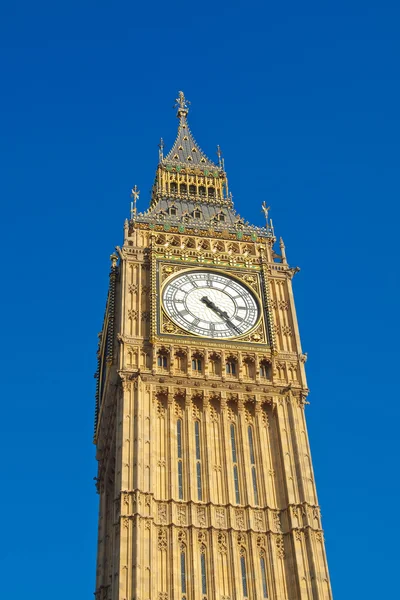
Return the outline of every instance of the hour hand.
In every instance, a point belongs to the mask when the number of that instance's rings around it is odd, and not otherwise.
[[[207,296],[203,296],[201,299],[202,302],[208,307],[216,312],[220,313],[219,312],[219,310],[216,306]]]

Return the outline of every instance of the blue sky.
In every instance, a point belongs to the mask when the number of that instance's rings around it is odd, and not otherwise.
[[[2,290],[2,416],[0,424],[2,540],[0,560],[4,574],[1,588],[6,598],[87,599],[94,591],[97,503],[93,479],[96,473],[92,440],[97,334],[101,327],[108,280],[109,256],[122,239],[123,220],[128,217],[131,187],[136,183],[142,192],[138,209],[146,208],[156,166],[159,137],[171,146],[178,126],[172,106],[180,88],[192,103],[188,121],[202,149],[213,158],[216,144],[221,144],[236,209],[252,223],[262,225],[261,202],[267,201],[277,234],[285,239],[289,263],[302,267],[293,284],[311,392],[307,416],[334,595],[343,600],[398,597],[398,523],[393,511],[399,498],[398,463],[398,393],[395,382],[399,367],[398,289],[399,157],[399,4],[392,1],[278,2],[243,2],[196,3],[52,2],[6,4],[0,8],[0,106]]]

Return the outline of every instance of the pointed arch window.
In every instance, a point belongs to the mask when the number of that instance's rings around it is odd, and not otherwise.
[[[201,373],[202,371],[203,365],[201,356],[197,355],[194,355],[192,359],[192,370],[198,373]]]
[[[177,423],[177,456],[178,478],[178,497],[181,501],[183,498],[183,470],[182,447],[182,420],[178,418]]]
[[[236,360],[234,359],[229,359],[226,363],[226,374],[230,375],[235,376],[237,371],[237,367]]]
[[[176,182],[171,182],[170,185],[170,189],[171,193],[177,193],[178,189],[178,186]]]
[[[157,359],[157,364],[160,369],[167,369],[168,365],[168,360],[167,355],[163,353],[159,353]]]
[[[235,425],[231,424],[230,428],[231,438],[232,461],[233,463],[233,475],[234,481],[235,499],[237,504],[240,504],[240,496],[239,477],[237,455],[236,438]]]
[[[262,580],[263,596],[264,600],[268,598],[268,591],[267,584],[266,571],[265,558],[262,556],[260,559],[260,564]]]
[[[272,379],[271,374],[272,373],[271,364],[266,360],[262,360],[260,363],[260,377],[264,379],[268,379],[268,380]]]
[[[248,426],[248,436],[249,446],[250,458],[251,468],[252,480],[253,490],[254,502],[257,506],[259,504],[256,469],[255,462],[254,446],[253,439],[253,431],[251,426]]]
[[[195,439],[196,464],[197,493],[198,500],[202,502],[202,485],[201,462],[201,455],[200,432],[200,425],[199,421],[195,421],[194,425]]]
[[[206,595],[207,593],[207,580],[206,561],[206,557],[205,552],[202,552],[200,557],[201,559],[201,571],[202,591],[202,595]]]
[[[185,551],[181,551],[180,559],[181,573],[181,592],[182,594],[186,594],[186,565],[186,555]]]
[[[243,594],[246,599],[248,596],[247,574],[246,569],[246,561],[245,556],[242,555],[240,558],[241,572],[242,584]]]

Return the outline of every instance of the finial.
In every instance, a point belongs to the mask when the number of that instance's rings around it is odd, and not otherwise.
[[[264,213],[266,220],[266,224],[268,228],[268,214],[271,207],[267,207],[265,200],[262,205],[262,210]]]
[[[217,154],[219,163],[219,167],[222,168],[223,164],[222,153],[219,145],[217,145]]]
[[[159,148],[159,157],[160,163],[163,159],[163,153],[164,143],[163,138],[160,138],[160,142],[158,146]]]
[[[174,106],[174,108],[178,108],[177,115],[178,118],[181,118],[182,116],[186,116],[189,110],[188,105],[189,107],[190,103],[185,97],[184,93],[181,91],[178,92],[178,97]]]
[[[139,198],[140,191],[138,189],[136,184],[133,189],[132,187],[131,194],[131,198],[133,198],[132,202],[131,203],[131,219],[133,219],[136,215],[137,210],[136,209],[136,205],[137,201]]]
[[[280,237],[280,246],[282,261],[283,264],[287,264],[287,260],[286,256],[285,245],[282,237]]]
[[[115,268],[117,264],[118,258],[118,257],[114,252],[111,256],[110,254],[110,259],[112,264],[112,268]]]

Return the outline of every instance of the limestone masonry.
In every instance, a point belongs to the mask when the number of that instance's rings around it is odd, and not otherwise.
[[[273,249],[276,240],[265,202],[262,206],[267,224],[258,228],[246,222],[234,209],[220,148],[216,163],[207,158],[194,139],[187,122],[188,103],[181,91],[177,100],[178,135],[171,151],[166,156],[162,139],[150,206],[146,212],[137,213],[138,188],[132,190],[131,218],[124,223],[124,243],[111,258],[110,282],[102,332],[99,337],[95,427],[98,466],[97,487],[100,498],[96,590],[96,600],[327,600],[332,598],[305,418],[308,389],[292,290],[292,278],[299,269],[289,267],[281,238],[278,253]]]

